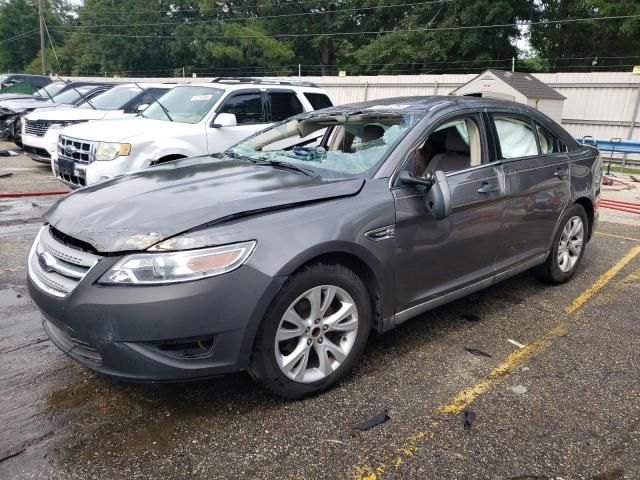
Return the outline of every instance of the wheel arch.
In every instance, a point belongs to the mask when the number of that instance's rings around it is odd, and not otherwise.
[[[371,326],[376,330],[382,331],[384,282],[382,275],[382,266],[378,259],[370,252],[360,245],[347,242],[332,242],[322,246],[308,250],[296,256],[281,269],[278,275],[289,276],[311,265],[319,263],[332,264],[338,264],[350,269],[362,280],[370,295],[371,305],[374,316]]]
[[[588,197],[581,197],[576,199],[574,203],[581,205],[584,209],[587,215],[588,223],[587,242],[591,239],[593,233],[595,216],[595,211],[593,203]]]

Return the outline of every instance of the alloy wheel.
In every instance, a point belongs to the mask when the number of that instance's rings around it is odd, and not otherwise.
[[[331,285],[321,285],[313,288],[300,295],[286,310],[277,329],[275,339],[275,354],[277,363],[280,369],[288,378],[301,383],[309,383],[322,380],[332,374],[348,357],[354,345],[358,330],[358,313],[355,301],[344,289]]]
[[[558,265],[561,271],[566,273],[572,270],[579,259],[583,244],[584,236],[584,226],[581,217],[577,216],[573,216],[568,220],[563,229],[560,239],[557,254]]]

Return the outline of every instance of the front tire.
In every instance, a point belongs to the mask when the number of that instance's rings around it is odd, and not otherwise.
[[[533,271],[544,281],[557,284],[566,282],[574,275],[584,254],[589,225],[587,216],[583,206],[574,203],[564,214],[559,228],[554,237],[550,254],[545,262]]]
[[[250,361],[249,374],[264,387],[277,395],[291,399],[295,399],[318,393],[337,383],[355,366],[365,347],[371,326],[371,303],[367,290],[362,281],[354,272],[340,265],[317,264],[306,268],[289,279],[270,307],[257,335]]]

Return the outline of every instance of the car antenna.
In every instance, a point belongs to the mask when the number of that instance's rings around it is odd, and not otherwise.
[[[168,111],[168,110],[158,99],[151,91],[153,89],[148,89],[147,92],[161,108],[167,117],[171,122],[174,122]],[[133,82],[138,88],[144,92],[145,91],[137,82]]]
[[[98,110],[96,108],[85,95],[84,95],[75,87],[70,83],[72,82],[66,82],[75,92],[79,94],[81,98],[87,102],[94,110]],[[52,100],[55,104],[55,102],[52,98]]]

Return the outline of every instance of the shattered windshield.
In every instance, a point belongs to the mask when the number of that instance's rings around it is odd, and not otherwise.
[[[318,175],[334,177],[356,176],[368,172],[389,154],[400,140],[420,119],[422,114],[414,112],[369,112],[365,111],[352,114],[339,113],[333,114],[320,114],[309,117],[295,118],[276,125],[242,142],[226,152],[226,156],[243,159],[257,163],[284,163],[312,170]]]
[[[147,108],[140,116],[157,120],[172,121],[193,124],[197,123],[208,113],[225,91],[215,88],[200,86],[185,86],[183,87],[176,87],[161,97],[161,104],[156,102]]]

